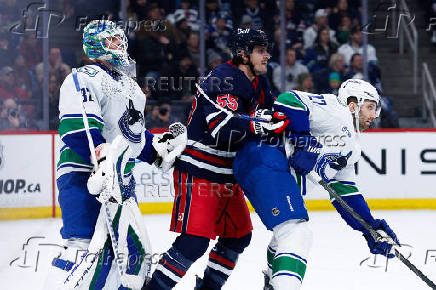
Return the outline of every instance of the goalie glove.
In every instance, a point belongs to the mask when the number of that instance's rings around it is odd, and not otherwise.
[[[270,110],[264,109],[254,111],[251,115],[251,117],[263,119],[269,122],[264,122],[250,121],[250,128],[253,133],[257,135],[270,134],[275,134],[277,135],[283,133],[290,121],[283,113],[279,112],[275,112]]]
[[[169,125],[169,132],[164,133],[161,135],[155,135],[152,142],[153,148],[157,151],[158,157],[154,163],[156,167],[160,168],[165,172],[169,170],[173,165],[177,157],[181,155],[186,146],[187,142],[187,131],[185,126],[181,122],[177,122]]]
[[[374,240],[369,231],[365,230],[363,231],[363,235],[365,238],[372,254],[379,254],[385,256],[389,258],[393,258],[395,256],[391,248],[395,245],[400,245],[399,241],[396,235],[384,219],[376,219],[370,224],[372,228],[378,232],[382,236],[378,239]]]
[[[107,143],[99,145],[96,149],[96,156],[98,156],[98,169],[92,173],[87,183],[88,191],[93,195],[97,196],[97,200],[103,203],[106,201],[114,202],[122,204],[123,200],[123,195],[127,192],[121,192],[126,190],[131,180],[129,179],[124,180],[123,175],[125,167],[131,155],[131,151],[127,142],[122,136],[117,136],[111,144]]]

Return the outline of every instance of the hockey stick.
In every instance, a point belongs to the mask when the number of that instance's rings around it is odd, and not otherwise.
[[[309,179],[316,183],[320,185],[332,196],[337,200],[339,204],[361,224],[370,234],[373,239],[377,242],[383,239],[384,237],[367,223],[353,208],[349,206],[347,202],[339,195],[336,192],[332,187],[319,176],[316,172],[313,171],[308,174]],[[436,289],[436,284],[432,281],[420,270],[412,263],[399,251],[395,245],[392,245],[394,252],[395,256],[407,267],[414,273],[432,289]],[[285,134],[283,134],[283,139],[286,155],[288,159],[291,154],[291,145],[287,142]]]
[[[228,115],[239,119],[243,119],[256,122],[269,123],[270,121],[266,119],[253,117],[250,116],[232,112],[220,106],[210,99],[206,93],[202,90],[200,86],[197,83],[195,84],[200,94],[207,100],[212,104],[219,110],[226,113]]]
[[[110,237],[113,250],[116,258],[117,269],[121,279],[124,276],[123,261],[119,252],[117,239],[116,239],[114,231],[112,227],[113,219],[110,212],[108,207],[109,201],[102,202],[103,209],[106,215],[106,219],[105,219],[108,230]],[[83,101],[79,98],[81,106],[81,112],[89,147],[91,155],[91,161],[94,166],[94,171],[96,171],[98,164],[95,151],[95,146],[92,137],[90,133],[90,129],[85,109]],[[80,95],[81,88],[78,79],[76,67],[72,69],[72,74],[76,89],[76,90]]]

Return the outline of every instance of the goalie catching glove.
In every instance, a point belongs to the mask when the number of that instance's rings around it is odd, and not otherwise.
[[[96,195],[98,200],[101,202],[110,201],[122,204],[124,195],[128,195],[128,191],[131,190],[130,186],[131,178],[123,178],[123,176],[125,167],[131,155],[131,150],[126,140],[121,136],[117,136],[112,143],[104,143],[99,145],[96,149],[96,154],[98,165],[97,170],[92,173],[87,183],[88,190],[92,195]]]
[[[263,119],[269,122],[258,122],[254,120],[250,121],[250,127],[252,132],[257,135],[270,134],[274,134],[278,135],[284,132],[290,121],[283,113],[279,112],[275,112],[270,110],[264,109],[254,111],[251,115],[251,117]]]
[[[187,133],[186,128],[181,122],[177,122],[169,125],[169,132],[166,132],[160,135],[155,135],[152,142],[153,147],[157,153],[158,157],[155,162],[156,167],[161,168],[165,172],[171,168],[174,163],[176,158],[181,155],[186,146],[187,142]]]

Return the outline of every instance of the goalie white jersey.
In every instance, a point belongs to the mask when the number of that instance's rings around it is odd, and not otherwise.
[[[60,158],[58,165],[58,176],[75,171],[88,172],[93,170],[89,160],[89,151],[81,111],[81,102],[83,102],[95,146],[104,142],[112,142],[116,136],[121,135],[129,142],[133,157],[139,156],[145,143],[144,111],[146,102],[145,96],[136,82],[125,74],[112,71],[98,63],[81,67],[76,71],[80,88],[80,95],[76,90],[76,85],[71,74],[67,76],[61,87],[59,104],[60,118],[59,133],[62,143]],[[129,174],[134,164],[133,158],[127,166],[124,174]]]
[[[335,95],[331,94],[324,94],[320,95],[297,91],[291,91],[287,93],[280,95],[274,104],[275,108],[283,107],[283,109],[302,110],[308,111],[309,115],[310,129],[312,135],[317,138],[323,146],[322,152],[319,156],[314,170],[318,172],[324,180],[331,182],[339,182],[353,186],[355,185],[355,178],[354,165],[359,159],[361,155],[361,147],[358,142],[359,137],[354,128],[353,119],[348,107],[340,103]],[[330,166],[328,161],[336,161],[341,156],[347,158],[347,166],[338,170]]]

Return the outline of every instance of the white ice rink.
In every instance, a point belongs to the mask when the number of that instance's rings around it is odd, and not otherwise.
[[[340,218],[336,212],[310,212],[310,220],[315,239],[302,289],[306,290],[323,289],[346,290],[369,289],[373,290],[382,289],[408,290],[415,289],[430,289],[402,264],[394,259],[389,262],[385,273],[385,261],[380,257],[375,264],[381,267],[373,267],[373,263],[361,262],[369,256],[367,245],[360,233],[351,230]],[[5,221],[0,223],[0,289],[41,289],[47,268],[50,253],[57,246],[43,245],[61,243],[59,232],[61,219],[38,220]],[[436,281],[436,211],[376,211],[373,215],[379,218],[385,218],[397,234],[402,243],[413,245],[411,260],[434,281]],[[254,229],[252,243],[241,256],[235,270],[224,289],[263,289],[263,277],[261,271],[265,266],[266,250],[271,234],[264,228],[256,214],[252,214]],[[176,235],[168,231],[170,215],[149,215],[144,216],[154,251],[160,253],[168,249]],[[207,260],[206,256],[194,264],[176,289],[194,289],[195,274],[202,276]],[[27,246],[22,245],[31,237]]]

